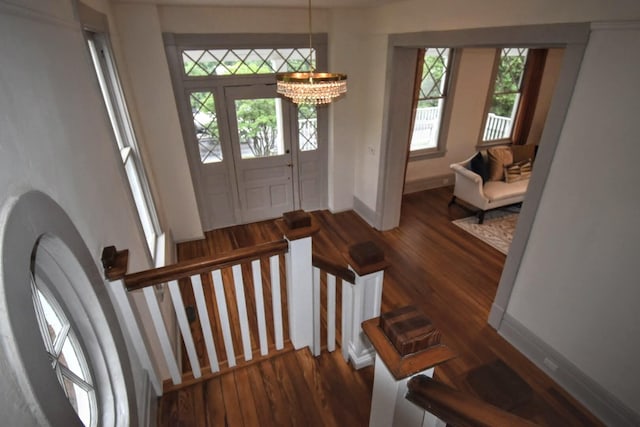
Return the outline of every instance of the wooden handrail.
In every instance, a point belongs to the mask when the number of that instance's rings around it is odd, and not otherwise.
[[[418,375],[409,380],[406,398],[410,401],[436,416],[448,424],[478,427],[528,427],[538,425],[487,403],[471,395],[454,389],[424,375]]]
[[[213,257],[203,257],[181,262],[168,266],[143,271],[126,275],[124,281],[127,290],[131,291],[173,280],[177,280],[197,274],[205,273],[214,270],[232,266],[242,262],[248,262],[266,256],[278,255],[287,252],[288,248],[288,242],[283,239],[278,241],[262,244],[250,247],[237,249],[229,253]]]
[[[330,259],[321,255],[314,253],[312,257],[312,265],[343,280],[353,284],[355,283],[355,273],[351,270],[344,266],[338,264],[334,262]]]

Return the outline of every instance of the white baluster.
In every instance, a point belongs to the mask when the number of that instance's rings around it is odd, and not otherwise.
[[[123,280],[119,279],[111,282],[108,287],[109,291],[114,297],[116,304],[122,315],[123,322],[128,332],[137,355],[148,374],[156,395],[161,396],[163,391],[161,382],[150,356],[146,343],[139,326],[140,324],[138,318],[132,308]]]
[[[182,335],[194,378],[199,378],[201,375],[200,365],[190,329],[178,283],[175,279],[168,283],[170,293],[179,327]]]
[[[314,323],[313,332],[313,339],[312,354],[315,356],[319,356],[321,352],[321,291],[320,269],[316,267],[313,267],[313,325]]]
[[[243,348],[245,361],[248,361],[252,359],[252,354],[250,334],[246,303],[241,265],[234,265],[232,268],[233,274],[236,297],[236,301],[239,317]]]
[[[300,349],[304,347],[313,345],[313,288],[312,265],[312,248],[310,236],[299,239],[289,241],[289,251],[286,256],[287,280],[287,294],[289,317],[290,339],[295,349]]]
[[[336,277],[328,273],[327,274],[327,350],[331,352],[335,351],[336,316]]]
[[[224,289],[224,284],[220,270],[216,270],[211,273],[213,281],[214,290],[218,309],[220,323],[223,335],[223,339],[225,346],[225,350],[227,358],[228,367],[234,367],[236,364],[236,360],[233,345],[232,335]]]
[[[196,302],[199,317],[202,331],[207,351],[211,372],[215,372],[219,371],[219,365],[211,328],[211,324],[205,299],[200,275],[191,276],[191,281],[194,295]]]
[[[274,327],[275,345],[277,350],[283,349],[284,345],[283,334],[283,326],[281,302],[280,272],[279,269],[279,255],[275,255],[270,258],[270,272],[271,280],[272,304]]]
[[[268,347],[266,327],[265,313],[263,291],[262,284],[260,260],[258,259],[251,262],[254,287],[255,301],[259,335],[260,347],[261,355],[268,355]]]

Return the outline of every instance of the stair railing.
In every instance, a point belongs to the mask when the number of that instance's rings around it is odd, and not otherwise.
[[[415,305],[397,309],[363,323],[363,329],[373,344],[377,354],[375,368],[369,427],[443,427],[447,425],[498,427],[528,427],[537,425],[482,401],[467,393],[456,390],[444,384],[432,379],[435,367],[455,357],[455,353],[441,341],[441,333]]]
[[[344,358],[358,367],[373,363],[375,352],[359,327],[362,321],[379,315],[384,269],[384,254],[371,242],[352,246],[345,256],[349,265],[312,253],[312,236],[320,229],[313,217],[306,212],[295,212],[276,222],[285,238],[278,241],[235,250],[220,256],[199,258],[127,275],[128,251],[109,247],[102,252],[105,276],[111,283],[110,289],[140,360],[148,372],[157,394],[212,377],[222,370],[250,360],[256,355],[264,356],[283,349],[288,340],[296,350],[308,346],[316,356],[321,352],[321,328],[326,329],[328,351],[334,351],[338,330]],[[336,278],[340,279],[342,297],[338,308],[336,295]],[[185,354],[189,369],[183,369],[183,350]],[[163,300],[166,290],[170,297],[170,304]],[[322,293],[328,298],[324,306],[320,299]],[[337,314],[341,316],[341,328],[337,328]],[[246,299],[246,292],[251,292],[254,298]],[[198,355],[198,349],[203,347],[207,350]],[[259,344],[257,349],[252,348],[252,342]]]

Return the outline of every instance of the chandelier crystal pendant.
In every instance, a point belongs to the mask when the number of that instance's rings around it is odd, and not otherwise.
[[[333,99],[347,92],[347,78],[346,74],[323,72],[315,72],[314,65],[312,59],[312,29],[311,6],[311,0],[308,3],[309,39],[309,62],[311,70],[307,72],[276,73],[277,87],[277,92],[290,99],[297,104],[310,104],[314,105],[331,103]]]

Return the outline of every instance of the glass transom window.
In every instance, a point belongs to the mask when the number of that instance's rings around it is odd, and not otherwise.
[[[265,48],[261,49],[216,49],[182,50],[183,69],[186,76],[193,77],[234,75],[268,74],[280,72],[287,72],[308,71],[315,68],[316,60],[315,49],[303,48],[282,48],[274,49]]]
[[[82,422],[87,427],[97,425],[97,405],[95,391],[89,369],[83,352],[69,321],[57,302],[45,288],[40,289],[36,283],[36,279],[32,276],[31,280],[34,306],[40,330],[51,365],[66,396]]]

